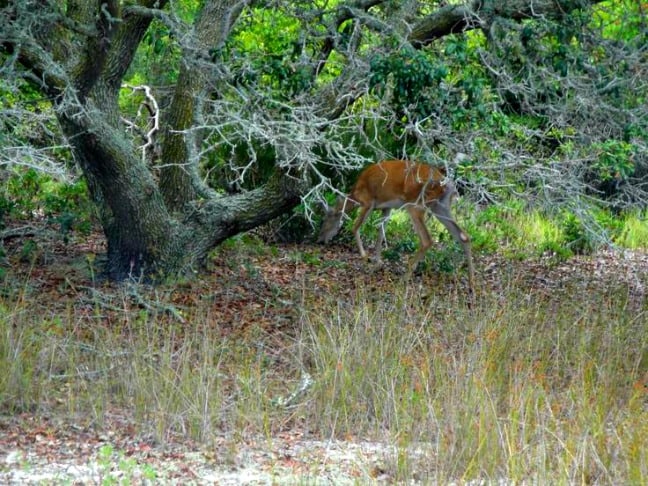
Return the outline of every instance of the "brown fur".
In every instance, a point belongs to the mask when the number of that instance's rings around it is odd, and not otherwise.
[[[347,198],[339,198],[335,208],[328,209],[317,241],[327,243],[339,232],[344,214],[354,207],[359,205],[360,211],[352,228],[361,257],[367,257],[358,231],[373,209],[381,209],[384,217],[377,245],[378,259],[384,239],[384,224],[388,218],[391,209],[403,208],[408,211],[421,242],[420,248],[410,263],[411,269],[424,258],[425,253],[432,243],[425,224],[425,212],[429,209],[463,248],[467,260],[471,289],[474,281],[474,274],[469,237],[456,223],[450,211],[451,203],[456,194],[456,190],[452,181],[446,179],[445,170],[425,164],[402,160],[386,160],[369,166],[362,171]]]

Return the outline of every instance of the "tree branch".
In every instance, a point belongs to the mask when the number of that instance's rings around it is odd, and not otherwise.
[[[244,0],[230,0],[223,2],[211,2],[203,8],[195,23],[195,37],[190,45],[184,49],[185,62],[181,66],[178,81],[169,112],[169,117],[162,143],[162,158],[166,165],[160,169],[160,187],[170,210],[182,211],[185,205],[200,195],[209,194],[209,189],[202,183],[198,173],[198,161],[195,155],[199,133],[187,131],[195,122],[201,108],[201,101],[205,96],[212,69],[207,68],[203,62],[207,59],[213,69],[210,57],[212,52],[220,48],[229,34],[231,29],[246,3]]]
[[[494,17],[502,17],[517,21],[530,18],[545,17],[555,17],[574,10],[600,3],[605,0],[506,0],[502,1],[490,0],[473,0],[462,5],[448,5],[437,10],[414,25],[408,38],[414,47],[420,48],[446,35],[483,27]]]
[[[168,0],[160,0],[156,2],[153,0],[142,0],[143,5],[139,10],[135,10],[135,7],[124,9],[124,14],[122,19],[118,26],[118,30],[112,39],[106,63],[106,70],[104,74],[104,79],[109,89],[116,91],[120,88],[122,80],[131,64],[140,43],[154,17],[146,15],[142,15],[143,11],[152,11],[148,6],[157,5],[161,10],[168,2]]]
[[[315,64],[315,77],[323,70],[330,55],[336,46],[336,41],[339,34],[338,30],[343,23],[353,18],[357,12],[365,14],[367,10],[374,6],[384,3],[384,0],[354,0],[347,4],[343,4],[338,7],[338,11],[333,22],[328,28],[329,33],[323,41],[321,50]]]

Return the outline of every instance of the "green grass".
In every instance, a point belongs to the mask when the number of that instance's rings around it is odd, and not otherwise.
[[[551,215],[541,210],[525,207],[524,202],[512,200],[503,205],[492,205],[476,210],[467,203],[459,202],[454,210],[456,220],[471,236],[473,250],[477,254],[499,254],[513,260],[550,257],[556,261],[561,261],[578,254],[589,254],[608,245],[631,249],[648,249],[648,212],[638,210],[626,212],[617,215],[603,209],[596,209],[578,216],[566,210]],[[394,211],[386,228],[387,247],[383,250],[383,258],[392,261],[398,261],[415,252],[420,242],[413,229],[407,211]],[[433,241],[437,242],[427,254],[428,267],[440,272],[454,271],[455,252],[458,246],[443,227],[434,217],[430,216],[426,223]],[[371,247],[377,239],[381,217],[380,211],[373,211],[361,230],[362,237],[369,254],[375,250]],[[355,247],[351,233],[354,217],[352,213],[337,239]]]
[[[623,247],[631,249],[646,249],[648,246],[648,211],[636,211],[629,214],[623,221],[623,225],[616,243]]]

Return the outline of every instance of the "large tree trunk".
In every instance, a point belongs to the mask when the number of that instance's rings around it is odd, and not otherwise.
[[[82,116],[65,115],[60,117],[61,124],[71,141],[76,158],[90,184],[94,199],[100,210],[101,220],[108,245],[108,273],[113,279],[136,278],[154,278],[185,271],[197,267],[213,247],[233,235],[253,228],[292,209],[300,200],[300,196],[307,187],[306,182],[277,171],[265,185],[255,190],[234,196],[214,198],[188,204],[184,211],[173,217],[168,211],[165,202],[150,172],[137,156],[131,152],[122,132],[104,123],[105,115],[87,109]],[[85,115],[94,112],[93,118]]]
[[[57,94],[59,121],[72,146],[75,158],[83,171],[98,209],[108,248],[107,274],[112,278],[157,278],[184,271],[197,266],[215,245],[236,233],[252,228],[286,212],[297,204],[302,187],[279,172],[263,188],[232,198],[216,198],[199,180],[196,161],[190,161],[190,145],[196,141],[181,132],[193,126],[198,97],[204,94],[206,83],[205,74],[189,61],[182,66],[179,82],[172,102],[163,146],[160,185],[127,138],[118,116],[117,96],[121,80],[151,19],[127,14],[117,28],[104,16],[97,22],[109,40],[86,46],[84,53],[71,70],[78,95],[72,100],[60,94],[53,84],[48,87]],[[197,24],[198,48],[207,53],[209,47],[221,44],[244,2],[231,1],[209,3]],[[79,9],[78,13],[86,18],[88,9]],[[196,202],[197,196],[203,196],[202,203]]]
[[[87,110],[85,114],[78,116],[60,115],[60,122],[72,145],[75,157],[85,174],[97,205],[108,246],[108,274],[113,278],[120,279],[161,273],[178,267],[176,234],[170,217],[150,172],[130,151],[120,131],[105,123],[106,115],[100,112]],[[94,112],[92,119],[87,115]]]

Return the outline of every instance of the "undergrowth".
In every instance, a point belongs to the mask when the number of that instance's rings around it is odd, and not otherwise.
[[[459,204],[456,210],[456,220],[471,236],[473,250],[477,254],[499,254],[513,260],[551,257],[558,261],[563,261],[576,255],[590,254],[602,248],[616,247],[634,250],[648,248],[648,233],[647,212],[638,210],[625,212],[617,215],[604,210],[593,210],[580,215],[564,210],[556,214],[550,214],[537,209],[528,208],[520,201],[510,201],[506,204],[486,206],[478,211],[468,205]],[[386,227],[387,248],[383,252],[383,257],[389,260],[396,261],[417,250],[419,244],[406,211],[395,211]],[[435,271],[454,271],[454,266],[449,261],[458,246],[439,222],[430,216],[427,226],[434,241],[438,241],[437,248],[428,252],[427,258]],[[376,241],[380,219],[377,214],[372,214],[362,229],[363,239],[368,243]],[[345,224],[346,230],[338,238],[353,246],[350,230],[353,218]]]

